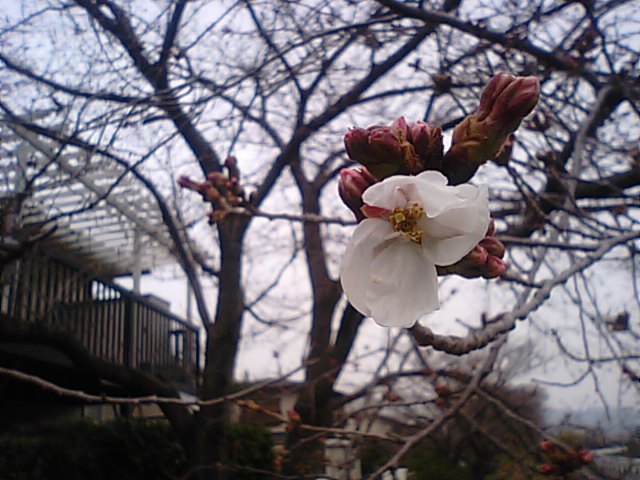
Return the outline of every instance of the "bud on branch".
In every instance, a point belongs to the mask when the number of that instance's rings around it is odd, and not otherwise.
[[[355,215],[357,221],[359,222],[365,218],[365,216],[361,209],[364,205],[362,195],[367,188],[378,181],[365,167],[355,167],[341,170],[339,175],[338,190],[340,197],[347,207],[350,208]]]
[[[219,220],[224,219],[234,207],[246,205],[245,193],[240,181],[240,174],[235,157],[229,156],[225,162],[227,174],[220,172],[213,172],[208,175],[206,180],[202,182],[196,182],[185,176],[178,179],[178,184],[183,188],[192,190],[200,194],[205,202],[211,203],[213,209],[209,216],[210,223],[214,223]]]
[[[489,81],[481,96],[480,104],[476,113],[468,116],[454,128],[451,149],[445,154],[443,170],[453,185],[469,181],[480,165],[498,155],[511,134],[518,128],[523,118],[531,112],[539,100],[540,92],[540,84],[536,77],[518,77],[505,73],[500,73]]]
[[[439,127],[435,127],[424,122],[417,122],[413,124],[408,124],[404,117],[399,117],[389,126],[373,126],[365,129],[357,127],[347,132],[344,138],[345,147],[348,155],[353,160],[367,167],[374,176],[381,180],[395,174],[417,174],[425,170],[440,170],[443,154],[442,132]]]

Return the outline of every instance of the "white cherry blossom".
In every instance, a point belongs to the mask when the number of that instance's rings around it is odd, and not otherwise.
[[[444,266],[456,263],[472,250],[485,235],[490,219],[486,187],[479,188],[469,184],[448,187],[446,177],[437,171],[426,171],[416,176],[394,175],[368,188],[363,195],[365,218],[356,228],[342,260],[341,281],[344,292],[353,306],[364,315],[372,317],[378,324],[388,327],[411,327],[419,317],[439,308],[436,265]]]

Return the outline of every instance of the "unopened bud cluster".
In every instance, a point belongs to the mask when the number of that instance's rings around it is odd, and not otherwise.
[[[541,473],[555,476],[565,478],[565,476],[593,462],[594,458],[593,454],[583,447],[575,447],[568,449],[562,448],[551,440],[546,440],[540,443],[540,448],[548,459],[547,463],[542,464],[539,468]]]
[[[426,170],[440,170],[443,156],[443,142],[441,129],[420,121],[409,125],[403,117],[399,117],[389,126],[373,126],[365,129],[356,127],[346,134],[344,140],[347,153],[351,159],[367,167],[371,173],[381,180],[389,176],[397,174],[417,174]]]
[[[240,182],[240,174],[237,165],[237,161],[235,157],[229,156],[225,162],[226,173],[220,172],[213,172],[208,175],[206,180],[202,182],[196,182],[185,176],[179,178],[178,183],[181,187],[195,191],[200,194],[205,202],[211,203],[213,208],[209,215],[209,222],[213,223],[224,218],[231,212],[234,207],[243,206],[247,203],[244,190]]]
[[[451,148],[444,154],[441,128],[421,121],[410,124],[401,116],[389,126],[374,126],[367,128],[354,128],[345,135],[345,147],[350,158],[368,168],[370,172],[380,180],[395,174],[417,174],[426,170],[438,170],[446,175],[451,185],[467,182],[482,164],[491,159],[505,164],[508,160],[513,142],[511,135],[519,126],[523,118],[529,114],[539,100],[540,88],[538,79],[534,77],[516,77],[506,73],[501,73],[491,79],[483,91],[477,112],[469,115],[454,128]]]

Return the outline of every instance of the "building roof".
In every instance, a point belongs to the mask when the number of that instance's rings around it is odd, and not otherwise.
[[[21,211],[22,228],[44,231],[56,227],[46,241],[53,248],[58,249],[105,277],[114,277],[148,270],[155,266],[176,262],[172,253],[173,243],[153,195],[127,167],[110,158],[67,145],[63,146],[50,139],[32,132],[17,122],[0,117],[0,170],[4,178],[0,178],[0,197],[9,198],[21,192],[25,193]],[[39,117],[47,116],[47,112],[42,112]]]

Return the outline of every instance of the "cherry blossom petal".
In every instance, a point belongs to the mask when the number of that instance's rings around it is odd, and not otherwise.
[[[435,186],[447,186],[448,181],[445,175],[438,171],[434,170],[427,170],[414,177],[422,182],[425,182]]]
[[[376,252],[369,270],[370,274],[366,300],[371,316],[379,325],[387,327],[399,327],[408,328],[414,325],[420,316],[431,312],[439,308],[437,276],[435,265],[427,261],[423,255],[419,246],[402,238],[401,241],[390,242]]]
[[[465,256],[485,235],[490,219],[486,189],[478,189],[477,198],[459,203],[459,208],[450,208],[434,218],[423,218],[418,221],[419,226],[425,233],[422,242],[423,252],[430,261],[437,265],[451,265]]]
[[[426,171],[416,177],[417,181],[416,187],[418,195],[414,200],[421,204],[425,210],[426,216],[430,218],[436,217],[448,210],[454,208],[460,208],[467,201],[474,202],[478,194],[478,189],[472,185],[468,184],[456,186],[446,186],[447,181],[446,177],[439,172],[435,171]]]
[[[489,222],[488,209],[484,215],[471,207],[450,210],[436,218],[420,222],[420,227],[425,228],[427,233],[422,240],[422,247],[425,257],[435,264],[443,266],[450,265],[460,260],[473,249],[484,236]]]
[[[387,178],[380,182],[373,185],[366,189],[362,196],[363,201],[365,204],[390,210],[397,208],[404,208],[410,203],[417,200],[419,198],[416,191],[415,182],[413,181],[408,182],[407,179],[415,179],[415,177],[411,177],[400,175],[396,175]]]
[[[371,311],[367,305],[367,291],[369,287],[370,269],[373,260],[375,249],[386,242],[399,236],[392,228],[388,222],[377,219],[365,219],[357,226],[342,258],[340,278],[344,292],[352,305],[364,315],[371,316]]]
[[[345,293],[351,304],[363,314],[371,317],[381,326],[411,327],[421,315],[433,311],[439,307],[437,291],[437,274],[434,265],[425,259],[420,247],[392,230],[388,222],[376,219],[366,219],[358,225],[343,257],[341,269],[341,282]]]

